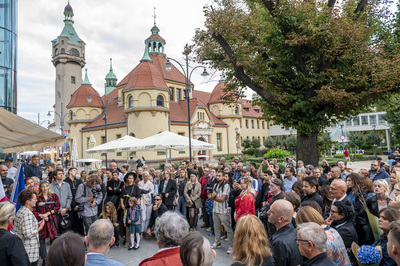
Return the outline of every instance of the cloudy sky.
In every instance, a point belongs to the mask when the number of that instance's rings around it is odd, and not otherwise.
[[[126,75],[138,64],[144,53],[144,40],[151,35],[150,30],[154,22],[153,13],[156,6],[157,25],[160,30],[160,34],[166,41],[166,54],[184,64],[182,53],[184,45],[191,42],[195,29],[203,27],[204,23],[203,6],[212,2],[211,0],[198,0],[194,1],[182,0],[148,0],[144,1],[134,0],[116,0],[110,1],[88,0],[70,0],[74,13],[75,29],[78,35],[86,44],[86,66],[92,86],[102,95],[104,94],[104,79],[109,69],[109,58],[113,58],[113,69],[119,81]],[[61,33],[64,25],[64,18],[63,11],[68,0],[26,0],[19,1],[18,26],[18,114],[26,118],[37,121],[38,113],[40,113],[40,122],[49,119],[46,115],[48,110],[52,110],[55,99],[54,93],[55,69],[51,62],[51,41]],[[201,70],[191,76],[196,89],[211,91],[217,82],[204,83],[200,76]]]

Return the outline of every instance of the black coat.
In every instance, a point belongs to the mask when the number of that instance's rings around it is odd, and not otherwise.
[[[318,193],[319,192],[315,192],[309,195],[305,195],[303,196],[301,201],[303,202],[307,200],[311,200],[317,202],[321,208],[321,211],[323,211],[325,210],[325,206],[323,202],[323,200]]]
[[[298,248],[298,246],[295,240],[297,237],[297,231],[290,222],[281,228],[271,236],[270,241],[272,246],[275,263],[276,266],[296,266],[302,263],[302,257]]]
[[[159,194],[161,194],[163,198],[163,203],[168,206],[172,206],[173,204],[174,199],[175,195],[177,192],[177,188],[176,181],[173,179],[169,179],[166,188],[165,193],[163,193],[162,194],[164,183],[165,183],[165,179],[163,179],[160,181],[159,188]],[[167,194],[168,192],[168,197],[165,197],[165,194]]]
[[[342,238],[348,254],[351,261],[353,265],[357,265],[357,261],[352,251],[351,250],[351,246],[354,240],[357,244],[360,244],[356,230],[352,222],[351,221],[347,221],[343,219],[339,219],[341,220],[334,221],[331,226],[333,228],[337,230]]]
[[[156,219],[169,210],[168,209],[162,202],[160,206],[157,210],[153,210],[152,208],[152,211],[149,223],[148,228],[150,228],[151,231],[152,229],[155,224]]]
[[[366,199],[367,198],[365,190],[361,189],[361,195],[358,191],[355,200],[355,204],[353,204],[355,212],[355,228],[358,235],[358,237],[360,244],[366,244],[370,245],[375,241],[372,231],[365,209],[362,203],[362,199]],[[347,191],[347,195],[352,192],[350,188]]]
[[[70,178],[65,178],[65,180],[64,181],[70,185],[70,187],[72,195],[71,209],[75,208],[78,204],[75,201],[75,197],[78,186],[82,183],[81,179],[75,178],[73,182]]]
[[[0,229],[0,252],[1,264],[5,266],[9,266],[16,265],[26,266],[30,265],[29,258],[27,254],[23,243],[21,239],[17,236],[4,229]]]
[[[326,252],[324,252],[320,254],[309,260],[304,261],[301,265],[304,266],[334,266],[336,265],[328,256]]]
[[[366,204],[368,208],[371,213],[372,214],[378,217],[379,209],[377,200],[377,196],[375,195],[372,196],[367,198],[366,200]],[[387,204],[389,204],[390,200],[389,196],[387,199]]]
[[[255,208],[262,208],[262,203],[267,200],[269,190],[270,183],[267,183],[267,182],[263,184],[260,191],[259,192],[256,198]]]

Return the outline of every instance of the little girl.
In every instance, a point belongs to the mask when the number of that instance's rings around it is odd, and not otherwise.
[[[128,203],[130,207],[127,211],[126,220],[126,224],[129,225],[130,240],[131,244],[128,250],[137,249],[139,248],[140,241],[141,225],[140,221],[141,213],[141,207],[138,203],[137,198],[133,197],[129,199]],[[134,246],[135,241],[134,240],[135,234],[136,236],[136,245]]]

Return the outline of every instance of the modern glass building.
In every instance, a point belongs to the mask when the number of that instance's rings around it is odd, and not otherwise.
[[[18,0],[0,0],[0,107],[12,112],[16,114],[17,106],[17,34],[17,10]]]

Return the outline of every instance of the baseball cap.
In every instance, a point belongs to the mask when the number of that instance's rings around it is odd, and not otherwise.
[[[243,166],[241,170],[242,172],[246,172],[250,170],[249,169],[248,166]]]
[[[13,162],[13,158],[12,157],[8,157],[4,160],[6,161],[10,161]]]

